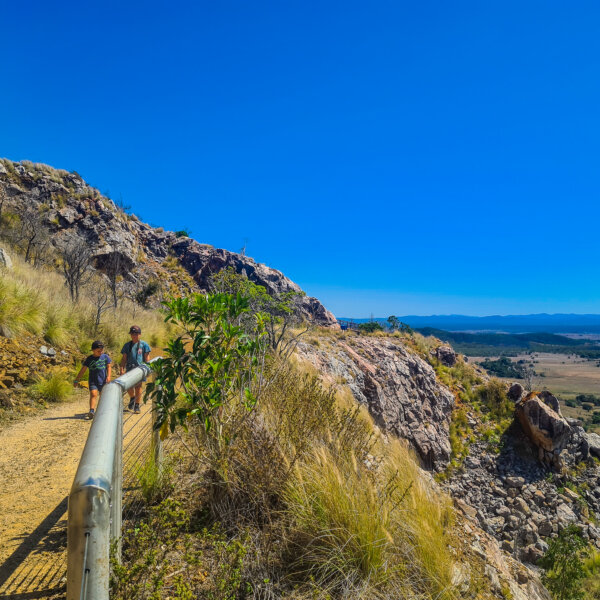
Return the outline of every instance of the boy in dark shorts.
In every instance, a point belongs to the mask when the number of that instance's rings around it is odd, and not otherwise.
[[[97,340],[92,343],[92,354],[85,359],[79,372],[76,377],[74,384],[78,385],[79,381],[87,369],[89,369],[89,377],[88,377],[90,397],[89,401],[90,409],[85,418],[89,420],[94,418],[99,395],[105,384],[110,382],[111,378],[111,374],[112,362],[108,354],[103,353],[104,346],[102,342]]]
[[[121,351],[122,357],[120,364],[120,373],[122,374],[148,362],[151,348],[145,341],[141,340],[141,327],[134,325],[130,327],[129,333],[131,337],[131,341],[125,343]],[[142,392],[142,382],[128,390],[130,398],[128,406],[129,410],[133,410],[134,414],[140,414],[140,407]]]

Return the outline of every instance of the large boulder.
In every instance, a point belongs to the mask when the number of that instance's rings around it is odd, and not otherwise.
[[[508,398],[514,402],[518,402],[522,398],[524,391],[523,386],[519,383],[513,383],[510,387],[507,393]]]
[[[456,364],[457,358],[456,352],[449,346],[440,346],[432,350],[432,355],[434,355],[443,365],[448,367],[452,367]]]
[[[550,392],[532,392],[520,400],[516,405],[516,415],[524,431],[535,445],[549,453],[558,454],[566,446],[571,434],[571,428],[565,419],[561,416],[558,401]]]
[[[584,433],[585,438],[589,446],[589,453],[596,457],[600,459],[600,435],[593,433]]]

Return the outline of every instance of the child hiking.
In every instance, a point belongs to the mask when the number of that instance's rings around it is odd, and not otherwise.
[[[90,369],[88,379],[90,396],[89,401],[90,408],[85,418],[89,420],[94,418],[99,395],[105,384],[110,382],[111,378],[111,374],[112,362],[108,354],[103,353],[104,345],[102,342],[96,340],[91,344],[92,354],[85,359],[80,370],[75,379],[74,385],[77,386],[86,369]]]
[[[140,338],[141,334],[141,327],[134,325],[130,327],[129,332],[131,336],[131,340],[124,345],[121,351],[122,357],[120,364],[120,373],[122,374],[147,362],[151,351],[150,346]],[[142,381],[134,388],[130,388],[128,391],[130,398],[128,408],[136,414],[140,414],[140,407],[142,391]]]

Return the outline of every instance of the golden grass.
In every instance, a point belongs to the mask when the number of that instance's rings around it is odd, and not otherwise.
[[[403,440],[382,435],[365,407],[359,406],[346,384],[333,383],[331,389],[323,388],[314,365],[294,358],[294,365],[284,374],[264,400],[260,410],[264,421],[279,440],[278,447],[285,449],[286,460],[294,465],[282,491],[290,545],[293,549],[292,571],[299,580],[313,582],[318,593],[347,598],[454,598],[451,584],[452,558],[449,550],[453,511],[449,497],[439,492],[431,479],[421,471],[416,458]]]
[[[448,549],[449,541],[445,531],[451,524],[452,512],[450,499],[438,493],[424,479],[413,456],[398,439],[389,442],[378,466],[369,468],[358,460],[353,453],[341,452],[325,446],[317,447],[296,466],[284,492],[284,497],[291,524],[290,534],[297,551],[294,567],[303,577],[309,576],[323,590],[341,597],[367,598],[452,598],[451,576],[452,560]]]
[[[145,310],[128,300],[122,301],[118,308],[104,313],[99,330],[95,332],[94,323],[95,308],[93,288],[83,289],[78,303],[72,302],[62,276],[54,271],[35,268],[24,262],[17,256],[11,256],[14,266],[13,270],[0,270],[0,333],[7,335],[17,335],[26,331],[43,336],[48,343],[59,347],[72,344],[87,352],[93,339],[102,339],[108,350],[119,352],[123,343],[129,340],[128,332],[129,326],[135,323],[142,328],[144,339],[159,347],[168,339],[170,329],[158,311]]]

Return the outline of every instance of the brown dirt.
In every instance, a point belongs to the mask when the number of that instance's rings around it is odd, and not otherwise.
[[[52,407],[40,414],[16,423],[0,432],[0,535],[0,600],[25,597],[50,598],[63,587],[66,570],[66,501],[87,436],[91,421],[83,420],[88,408],[88,391],[79,390],[76,399]],[[149,409],[142,405],[142,413]],[[35,596],[21,595],[35,592]],[[45,595],[38,595],[43,590]]]

